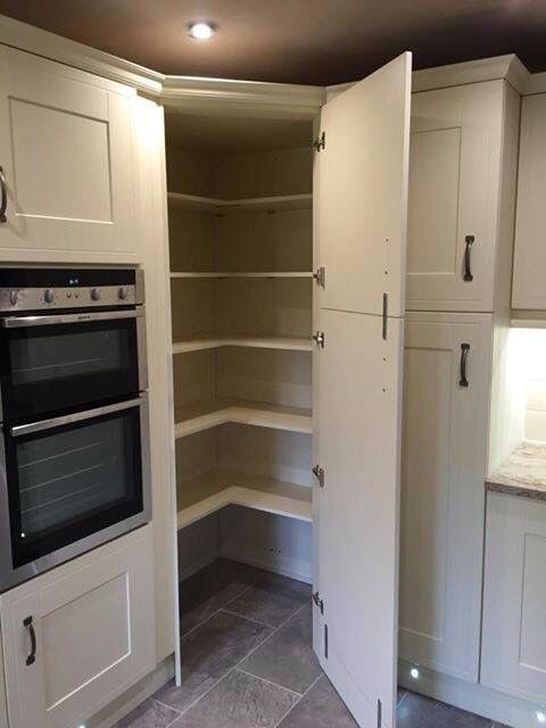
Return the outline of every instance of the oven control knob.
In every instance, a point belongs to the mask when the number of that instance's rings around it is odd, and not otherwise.
[[[127,287],[123,286],[119,288],[118,295],[118,296],[120,300],[126,300],[128,295]]]
[[[17,290],[12,290],[10,293],[10,299],[11,305],[16,306],[18,302],[19,298],[19,291]]]
[[[44,295],[44,301],[47,303],[53,303],[54,299],[54,290],[50,288],[49,288],[45,290]]]
[[[101,293],[99,288],[92,288],[90,292],[91,299],[94,301],[99,301],[101,297]]]

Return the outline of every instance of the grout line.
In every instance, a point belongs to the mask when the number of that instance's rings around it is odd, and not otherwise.
[[[175,719],[176,721],[182,714],[182,713],[179,709],[175,708],[172,706],[153,696],[151,696],[154,701],[163,707],[167,708],[177,713],[177,715]],[[169,724],[164,728],[168,728]]]
[[[212,613],[206,618],[202,621],[195,625],[189,630],[181,635],[181,641],[191,634],[200,627],[201,627],[211,620],[216,616],[222,611],[226,611],[224,607],[228,606],[242,596],[249,590],[252,588],[252,585],[243,588],[241,592],[240,592],[231,599],[224,605],[220,607]]]
[[[290,621],[294,617],[308,605],[305,603],[293,614],[269,635],[262,640],[248,653],[237,663],[207,689],[201,696],[197,698],[180,713],[184,715],[190,710],[200,701],[204,699],[208,694],[233,672],[249,657],[259,648],[262,646]]]
[[[261,626],[264,626],[271,629],[276,629],[276,626],[238,613],[225,608],[219,610],[225,613],[248,621]]]
[[[303,696],[303,694],[279,684],[273,681],[252,673],[239,667],[234,670],[255,679],[262,681],[266,684],[270,685],[287,692],[297,697],[299,701]]]
[[[299,704],[307,694],[318,682],[324,675],[324,673],[321,669],[321,673],[311,684],[304,692],[301,696],[299,700],[294,703],[286,712],[280,719],[272,728],[278,728],[284,720]]]
[[[407,697],[409,693],[408,692],[405,688],[404,690],[404,694],[401,697],[396,703],[396,710],[402,704]]]

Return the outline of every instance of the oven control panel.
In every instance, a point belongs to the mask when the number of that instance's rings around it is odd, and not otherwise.
[[[70,309],[109,308],[138,305],[144,303],[143,276],[142,271],[131,269],[88,270],[71,273],[63,270],[47,271],[40,269],[0,269],[0,313]]]

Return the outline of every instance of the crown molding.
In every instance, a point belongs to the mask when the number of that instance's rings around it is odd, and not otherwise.
[[[0,15],[0,43],[21,50],[86,71],[91,72],[109,79],[134,87],[138,91],[146,95],[157,96],[161,91],[165,75],[136,64],[46,31],[2,15]]]
[[[424,91],[500,79],[506,80],[520,93],[524,93],[531,74],[515,54],[505,55],[414,71],[412,81],[412,92]]]

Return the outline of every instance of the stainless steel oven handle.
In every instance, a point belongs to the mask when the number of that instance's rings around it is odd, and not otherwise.
[[[147,402],[147,395],[143,394],[138,398],[127,400],[122,402],[64,416],[49,419],[23,425],[15,426],[10,429],[10,433],[13,438],[50,429],[91,419],[105,415],[129,409],[137,406],[141,407]]]
[[[4,328],[17,328],[50,325],[55,325],[75,323],[83,323],[95,321],[102,321],[135,318],[139,318],[144,316],[144,308],[139,306],[139,309],[132,310],[112,311],[108,312],[59,314],[55,315],[18,316],[8,317],[0,319],[1,326]]]

